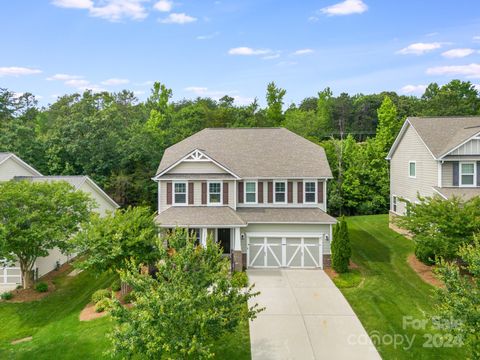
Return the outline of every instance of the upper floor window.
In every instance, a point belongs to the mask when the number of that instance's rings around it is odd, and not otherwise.
[[[475,186],[475,180],[476,170],[475,163],[473,162],[464,162],[460,163],[460,186]]]
[[[174,204],[186,204],[187,202],[187,183],[185,182],[175,182],[174,185]]]
[[[208,185],[208,203],[211,204],[221,204],[222,200],[222,183],[220,182],[209,182]]]
[[[414,161],[410,161],[409,164],[409,177],[414,178],[416,178],[416,162]]]
[[[316,182],[308,181],[304,183],[304,189],[305,187],[304,194],[304,202],[307,203],[315,203],[316,201]]]
[[[275,187],[275,193],[274,202],[277,203],[286,203],[286,182],[282,181],[278,182],[276,182],[274,183]]]
[[[246,203],[253,204],[257,203],[257,182],[253,181],[248,181],[246,182],[245,183],[245,197],[244,202]]]
[[[393,195],[392,198],[392,211],[396,213],[397,213],[397,196]]]

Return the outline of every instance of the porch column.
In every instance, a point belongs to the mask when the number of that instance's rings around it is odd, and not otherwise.
[[[207,228],[201,228],[200,230],[201,232],[200,237],[200,241],[202,246],[205,247],[207,246]]]
[[[234,271],[242,271],[243,269],[243,256],[241,248],[241,237],[240,228],[236,227],[233,232],[234,236],[234,244],[232,253],[234,265]]]

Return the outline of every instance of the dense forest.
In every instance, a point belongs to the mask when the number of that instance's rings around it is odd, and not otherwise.
[[[44,174],[87,174],[99,183],[121,205],[147,204],[155,209],[156,187],[152,179],[165,148],[206,127],[285,127],[325,147],[335,179],[329,183],[329,211],[334,214],[369,214],[386,212],[388,208],[389,181],[388,164],[385,157],[406,116],[480,115],[480,95],[472,83],[454,80],[444,86],[431,83],[421,97],[401,96],[392,91],[368,95],[343,93],[335,97],[328,87],[313,97],[306,98],[298,104],[284,104],[286,90],[269,83],[266,92],[266,107],[261,107],[256,100],[248,106],[236,106],[233,98],[227,95],[218,100],[203,97],[192,100],[171,101],[172,91],[160,83],[155,83],[148,99],[141,103],[131,91],[73,94],[60,97],[53,103],[45,107],[39,107],[35,97],[28,93],[18,96],[6,89],[0,89],[0,151],[12,151]]]

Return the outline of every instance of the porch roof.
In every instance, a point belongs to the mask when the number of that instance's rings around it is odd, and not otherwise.
[[[453,197],[453,196],[460,197],[464,200],[469,200],[477,196],[480,196],[480,187],[473,187],[469,188],[461,187],[434,187],[434,190],[440,194],[440,195],[446,199],[449,199]]]
[[[173,206],[156,216],[156,222],[162,227],[187,227],[191,228],[200,227],[241,227],[246,226],[245,221],[241,219],[233,209],[227,206]]]
[[[287,208],[259,207],[251,207],[247,208],[237,208],[237,214],[247,223],[276,223],[299,224],[336,224],[336,219],[326,213],[317,207],[306,208],[308,207],[294,208],[291,207]]]

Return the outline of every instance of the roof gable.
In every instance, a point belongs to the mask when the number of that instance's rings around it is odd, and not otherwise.
[[[0,155],[0,165],[8,161],[8,160],[12,160],[13,161],[22,167],[30,173],[31,175],[36,176],[41,176],[42,174],[30,165],[25,162],[20,158],[13,153],[5,152],[1,152]]]
[[[207,156],[226,168],[237,177],[244,178],[326,178],[333,177],[323,148],[316,144],[284,128],[207,128],[166,149],[158,169],[156,177],[189,154],[196,150],[200,151]]]

